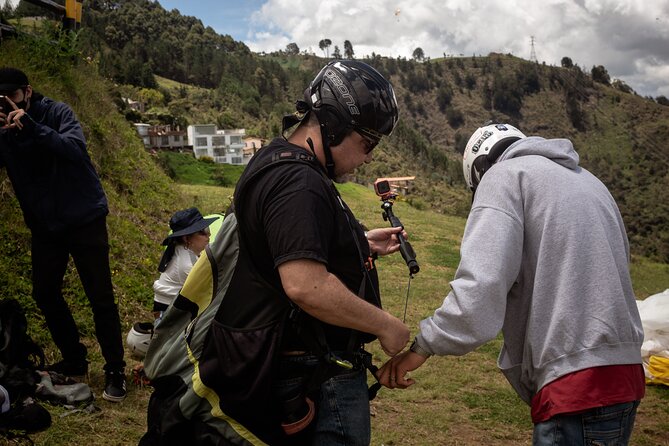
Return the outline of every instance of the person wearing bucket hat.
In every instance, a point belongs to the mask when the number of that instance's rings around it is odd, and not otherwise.
[[[106,377],[103,398],[113,402],[121,402],[126,396],[124,368],[125,364],[120,318],[113,291],[109,261],[109,246],[106,222],[108,203],[98,175],[89,156],[82,128],[69,105],[45,97],[34,90],[24,72],[14,67],[0,67],[0,167],[5,167],[27,224],[31,231],[32,295],[44,318],[55,343],[64,359],[46,368],[70,376],[80,376],[88,373],[87,349],[80,341],[79,331],[61,290],[70,255],[74,262],[92,309],[96,335],[105,361],[104,371]]]
[[[156,318],[155,326],[159,322],[162,314],[174,300],[185,281],[187,276],[200,254],[209,243],[210,235],[209,227],[218,217],[204,218],[196,206],[173,213],[169,223],[172,233],[165,238],[162,243],[166,248],[160,261],[158,269],[161,273],[160,277],[154,283],[154,298],[153,311]]]

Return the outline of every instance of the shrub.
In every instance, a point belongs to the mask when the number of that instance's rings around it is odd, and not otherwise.
[[[446,111],[446,116],[449,123],[453,128],[457,128],[461,126],[464,122],[464,117],[463,113],[459,110],[451,107]]]

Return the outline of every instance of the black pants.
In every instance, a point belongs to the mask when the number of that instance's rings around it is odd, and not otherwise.
[[[105,216],[103,216],[83,226],[54,233],[32,233],[33,298],[42,312],[53,339],[66,361],[78,361],[85,360],[87,352],[85,347],[80,341],[79,332],[68,306],[62,295],[63,281],[70,255],[73,259],[84,289],[91,306],[94,319],[96,336],[106,363],[104,370],[109,371],[119,370],[125,366],[119,314],[113,292],[109,262],[109,247]]]

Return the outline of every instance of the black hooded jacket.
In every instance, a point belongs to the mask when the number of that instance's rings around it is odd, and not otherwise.
[[[26,116],[22,119],[23,129],[0,129],[0,167],[5,166],[23,212],[26,224],[33,232],[48,233],[76,228],[108,213],[107,200],[100,181],[88,154],[82,129],[71,108],[66,104],[44,97],[32,102]]]

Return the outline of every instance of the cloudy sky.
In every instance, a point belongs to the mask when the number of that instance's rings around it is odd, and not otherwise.
[[[168,10],[176,8],[183,14],[195,16],[221,34],[227,34],[246,43],[253,51],[273,51],[285,48],[288,43],[295,42],[301,50],[322,54],[317,42],[328,37],[332,42],[330,54],[336,44],[343,53],[344,40],[350,40],[357,58],[374,53],[386,56],[410,58],[416,46],[422,48],[426,56],[434,58],[446,55],[486,55],[491,52],[511,53],[516,56],[530,59],[532,35],[537,61],[559,66],[562,57],[567,56],[588,72],[595,65],[604,65],[612,78],[621,79],[643,96],[669,96],[669,0],[327,0],[157,0]]]

